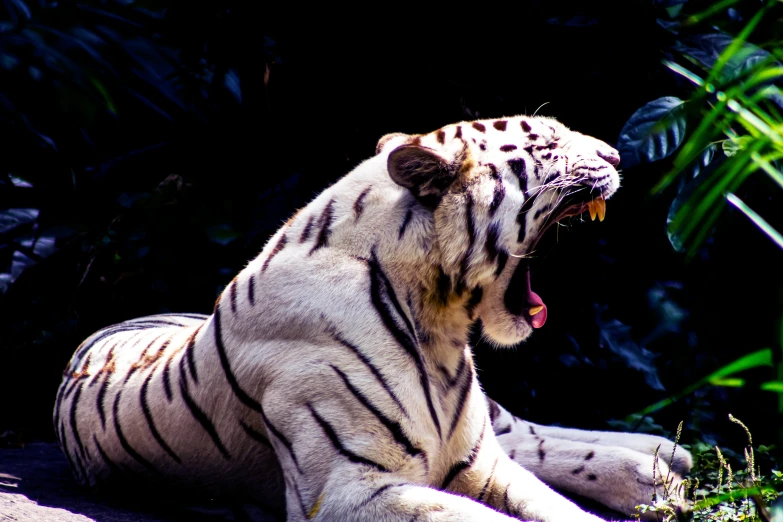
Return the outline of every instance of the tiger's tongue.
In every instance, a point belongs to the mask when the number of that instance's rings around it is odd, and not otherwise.
[[[530,271],[528,267],[526,277],[527,281],[526,288],[526,294],[525,299],[527,303],[527,307],[525,311],[528,319],[533,328],[540,328],[545,324],[547,317],[547,308],[540,296],[534,292],[532,290],[530,282]]]

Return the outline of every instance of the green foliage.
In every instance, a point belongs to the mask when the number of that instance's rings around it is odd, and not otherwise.
[[[783,125],[781,121],[783,95],[776,83],[783,75],[783,66],[774,58],[783,54],[783,46],[774,41],[768,50],[748,43],[747,39],[759,24],[779,2],[768,0],[735,37],[722,33],[710,33],[681,37],[673,49],[687,65],[670,60],[663,61],[672,70],[696,86],[696,90],[687,102],[671,97],[664,97],[649,103],[637,111],[626,123],[618,141],[625,165],[632,166],[640,162],[653,162],[667,157],[679,149],[668,172],[654,187],[653,192],[660,193],[679,177],[681,181],[679,191],[672,204],[667,224],[670,241],[677,251],[685,250],[691,258],[710,235],[727,201],[743,213],[777,244],[783,249],[783,235],[733,193],[752,175],[765,174],[783,189],[783,176],[776,163],[783,157]],[[686,18],[684,22],[690,26],[716,12],[711,8],[708,12]],[[682,141],[689,120],[695,127]],[[720,145],[720,158],[714,157],[715,145]],[[714,167],[699,175],[712,162]]]
[[[621,163],[624,168],[632,167],[644,162],[652,162],[668,157],[680,146],[686,130],[686,121],[683,111],[685,102],[675,97],[662,97],[647,104],[634,113],[621,130],[618,142],[621,156]]]
[[[691,451],[694,458],[694,466],[689,477],[677,488],[672,487],[670,477],[664,477],[653,471],[655,481],[663,485],[663,498],[654,498],[652,504],[639,506],[637,516],[647,512],[655,512],[661,522],[672,522],[678,520],[729,522],[741,521],[756,522],[770,522],[770,505],[783,494],[783,473],[771,453],[772,447],[761,445],[754,448],[751,432],[741,421],[729,414],[729,420],[743,428],[749,442],[741,454],[701,442],[682,446]],[[667,457],[656,455],[656,460]],[[682,425],[678,431],[678,440]]]

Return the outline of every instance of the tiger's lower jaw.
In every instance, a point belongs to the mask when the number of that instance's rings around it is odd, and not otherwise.
[[[498,347],[511,347],[523,341],[531,335],[534,329],[543,326],[546,319],[547,309],[540,297],[530,290],[529,273],[526,259],[512,258],[494,284],[486,289],[484,298],[478,308],[478,317],[481,319],[484,337],[489,343]]]

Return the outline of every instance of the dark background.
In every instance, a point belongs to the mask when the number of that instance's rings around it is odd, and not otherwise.
[[[643,104],[662,96],[690,97],[691,88],[660,64],[679,37],[663,27],[674,18],[665,9],[681,2],[644,0],[602,2],[526,0],[502,5],[449,6],[436,15],[393,3],[343,11],[245,2],[31,2],[6,1],[0,25],[0,213],[0,311],[0,440],[9,445],[52,438],[51,409],[64,366],[79,343],[95,329],[133,317],[164,312],[209,312],[219,292],[297,208],[373,153],[377,139],[388,132],[424,133],[459,120],[537,113],[555,117],[571,128],[614,144],[626,120]],[[534,287],[549,305],[548,325],[515,351],[496,351],[475,339],[479,376],[487,392],[513,412],[536,422],[596,429],[632,429],[670,433],[684,420],[683,443],[699,440],[742,447],[746,435],[726,418],[730,412],[750,426],[756,444],[780,443],[777,396],[753,385],[775,377],[768,369],[748,373],[745,388],[705,388],[648,418],[627,419],[630,414],[683,388],[739,356],[769,346],[780,360],[783,252],[738,212],[725,211],[711,238],[690,263],[672,249],[666,234],[666,215],[676,192],[650,193],[669,165],[665,161],[623,170],[622,188],[609,203],[606,223],[579,223],[548,236],[533,270]],[[737,193],[775,224],[781,225],[780,198],[766,181],[755,176]],[[690,31],[736,30],[761,4],[749,0]],[[36,209],[32,219],[21,219],[9,209]],[[756,33],[775,35],[775,16]],[[692,1],[682,8],[695,13],[710,3]]]

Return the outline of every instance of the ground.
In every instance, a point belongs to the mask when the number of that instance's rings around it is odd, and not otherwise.
[[[252,520],[262,522],[277,522],[278,519],[255,510],[249,511],[247,506],[235,510],[206,507],[188,508],[151,503],[142,504],[137,497],[132,496],[124,502],[98,495],[78,486],[73,477],[64,456],[56,444],[39,442],[27,444],[20,448],[0,448],[0,522],[12,521],[25,522],[170,522],[185,520],[195,522],[223,522]],[[602,511],[599,507],[582,500],[583,507],[609,519],[617,519],[619,515]]]

